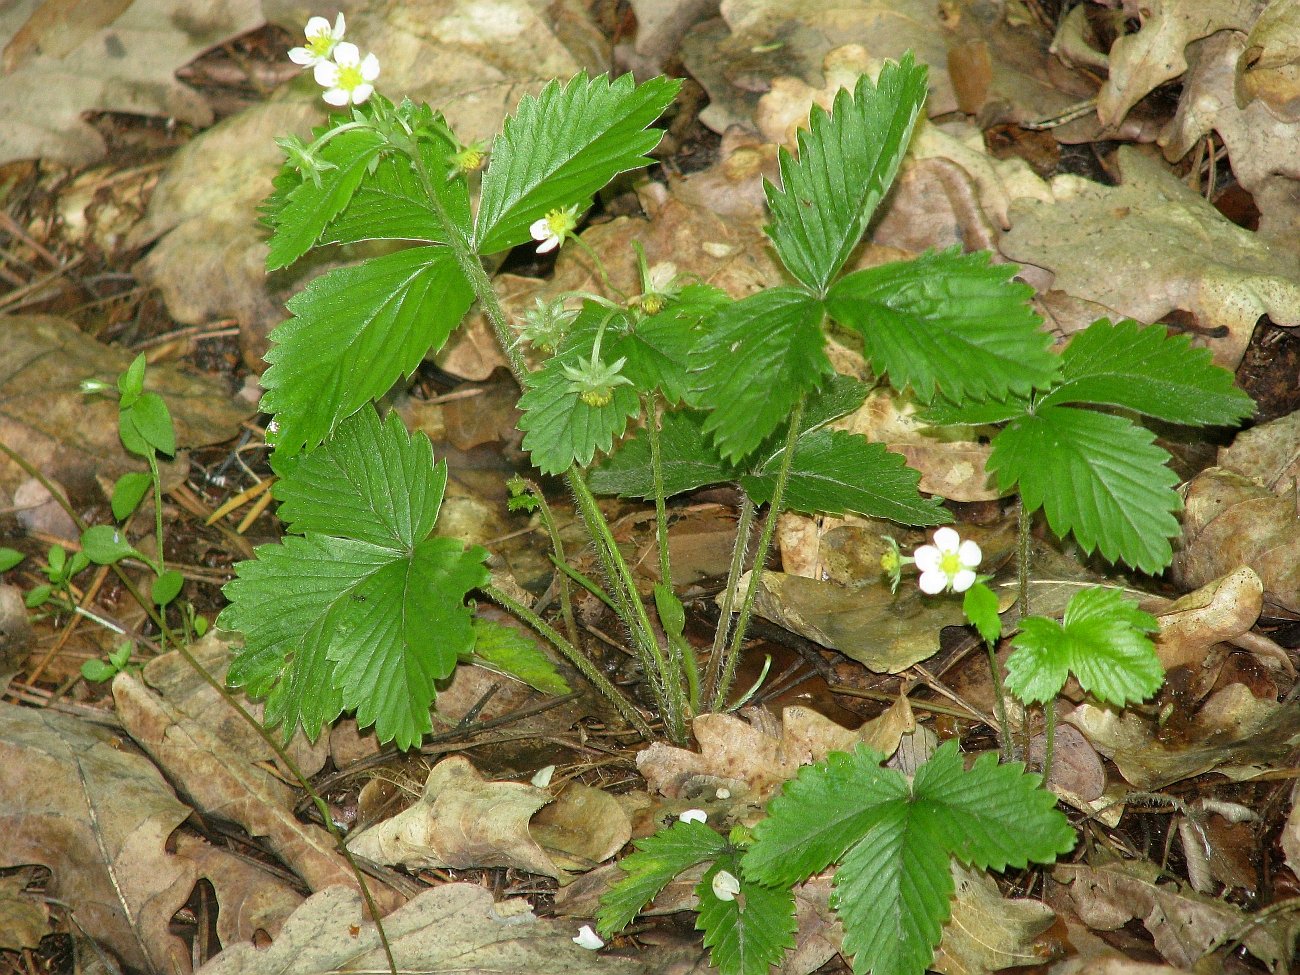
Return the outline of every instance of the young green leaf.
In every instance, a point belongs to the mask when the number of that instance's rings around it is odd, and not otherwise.
[[[385,143],[380,133],[371,129],[361,128],[344,132],[333,138],[318,151],[319,158],[330,167],[321,171],[319,183],[290,168],[285,168],[277,182],[277,191],[263,208],[264,220],[273,227],[266,264],[268,272],[291,265],[316,244],[325,228],[346,206]],[[333,124],[345,124],[348,119],[337,116]]]
[[[179,594],[184,583],[184,578],[182,574],[174,570],[167,570],[153,581],[151,592],[152,601],[159,606],[165,606],[171,603]]]
[[[898,523],[921,526],[943,524],[953,519],[937,498],[925,498],[916,490],[921,474],[907,465],[905,458],[860,435],[839,431],[819,430],[799,437],[786,485],[785,506],[798,511],[837,514],[849,512],[870,517],[888,518]],[[749,496],[761,504],[771,500],[783,450],[751,475],[741,476],[741,482]]]
[[[981,639],[987,644],[992,645],[1000,638],[1002,630],[1001,620],[998,611],[998,597],[988,586],[981,582],[976,582],[966,590],[963,599],[963,613],[980,635]]]
[[[570,693],[570,687],[556,669],[554,662],[530,639],[515,628],[480,617],[474,617],[473,624],[475,641],[472,655],[469,659],[491,670],[513,676],[544,693],[555,695]]]
[[[1174,423],[1199,426],[1235,424],[1251,415],[1255,406],[1248,395],[1233,385],[1233,373],[1212,363],[1210,350],[1193,348],[1188,336],[1171,336],[1159,325],[1144,327],[1129,319],[1114,324],[1102,318],[1074,336],[1062,355],[1061,381],[1041,400],[1041,405],[1058,405],[1074,402],[1117,406]]]
[[[1082,688],[1104,702],[1120,707],[1151,697],[1160,686],[1165,674],[1148,634],[1158,630],[1156,618],[1140,610],[1118,590],[1095,587],[1079,591],[1070,600],[1062,622],[1032,615],[1020,622],[1021,631],[1012,642],[1016,649],[1007,660],[1007,687],[1027,704],[1051,701],[1061,690],[1072,672]]]
[[[277,327],[270,336],[274,345],[265,358],[271,364],[263,376],[262,410],[275,414],[278,427],[277,451],[290,455],[323,441],[340,421],[371,400],[385,394],[399,377],[411,374],[431,348],[437,350],[460,323],[474,296],[448,247],[428,246],[410,248],[321,275],[287,303],[293,318]]]
[[[129,557],[143,558],[137,550],[131,546],[121,529],[112,525],[99,525],[87,529],[83,532],[80,540],[83,554],[91,561],[99,565],[111,565]]]
[[[852,95],[845,89],[839,92],[829,114],[814,106],[807,131],[799,131],[797,161],[783,148],[779,153],[781,188],[765,185],[773,220],[767,231],[784,266],[812,292],[820,297],[860,240],[878,204],[893,181],[905,152],[926,94],[927,67],[915,63],[910,52],[898,63],[885,63],[876,86],[864,75]]]
[[[1029,861],[1050,862],[1074,845],[1074,835],[1051,793],[1039,788],[1039,776],[1024,774],[1021,764],[998,765],[995,755],[985,754],[967,771],[954,741],[948,741],[918,770],[910,785],[900,773],[879,767],[880,755],[863,745],[850,755],[833,754],[823,763],[804,769],[769,806],[769,816],[756,827],[756,841],[742,859],[746,877],[772,884],[791,884],[842,858],[835,880],[835,907],[845,928],[845,950],[853,956],[854,972],[878,975],[921,975],[932,960],[953,889],[948,857],[981,867],[1025,866]]]
[[[729,850],[717,858],[696,887],[699,902],[696,928],[704,932],[703,944],[710,949],[710,962],[724,975],[767,975],[773,965],[779,964],[787,948],[794,948],[797,925],[793,892],[789,888],[764,886],[744,879],[736,852]],[[739,893],[727,901],[715,893],[714,880],[724,870],[739,881]]]
[[[611,81],[604,75],[591,80],[583,72],[563,86],[553,80],[535,97],[526,95],[494,143],[489,166],[483,177],[475,240],[478,252],[487,256],[530,240],[529,225],[553,209],[588,200],[617,174],[643,166],[651,161],[647,155],[658,143],[663,133],[648,128],[672,102],[681,83],[661,76],[638,86],[630,74]]]
[[[623,434],[629,418],[640,414],[640,399],[631,383],[612,381],[599,391],[607,397],[587,395],[573,377],[572,369],[588,370],[601,322],[608,318],[609,312],[589,302],[574,323],[561,348],[538,370],[524,377],[525,392],[517,404],[523,415],[517,427],[526,433],[521,445],[530,452],[533,464],[547,474],[561,474],[574,464],[588,466],[597,451],[609,453],[615,438]],[[601,365],[611,369],[620,360],[604,349],[599,358]],[[614,321],[606,325],[605,338],[612,342]]]
[[[618,865],[626,875],[601,897],[597,931],[606,938],[624,929],[650,901],[678,874],[696,864],[715,859],[727,849],[726,839],[704,823],[678,821],[669,828],[635,842],[636,852],[624,857]]]
[[[1060,359],[1050,351],[1050,336],[1041,329],[1041,320],[1029,304],[1033,288],[1010,281],[1018,268],[1009,264],[990,265],[988,252],[961,254],[954,248],[942,252],[928,251],[915,259],[856,271],[835,282],[826,300],[829,315],[862,333],[868,357],[876,373],[887,373],[896,389],[911,388],[922,402],[929,403],[937,390],[956,404],[968,399],[1006,399],[1009,395],[1026,396],[1033,388],[1049,386],[1060,367]]]
[[[144,389],[144,379],[147,366],[147,360],[144,353],[139,353],[125,371],[119,375],[116,385],[120,395],[119,408],[128,408],[136,402],[143,393]]]
[[[237,577],[224,590],[230,602],[218,621],[221,626],[243,632],[246,641],[232,664],[229,680],[255,696],[267,696],[267,723],[284,725],[287,739],[299,723],[312,739],[345,708],[356,709],[359,725],[375,724],[378,737],[407,749],[431,728],[429,706],[435,696],[435,682],[449,675],[459,656],[473,648],[472,611],[464,604],[467,592],[488,582],[483,550],[451,538],[428,538],[436,520],[446,480],[445,464],[435,464],[427,436],[410,437],[394,414],[382,423],[373,409],[363,409],[340,425],[333,439],[314,453],[277,467],[282,479],[275,488],[291,530],[305,532],[256,549],[256,559],[238,564]]]
[[[140,456],[148,456],[152,451],[170,456],[175,454],[175,438],[171,416],[164,400],[158,394],[146,392],[136,398],[132,405],[119,410],[119,436],[127,450]]]
[[[1174,487],[1178,476],[1166,465],[1170,455],[1153,443],[1154,435],[1123,417],[1064,407],[1046,407],[1013,421],[994,438],[988,466],[997,477],[1001,491],[1018,485],[1023,502],[1031,512],[1042,506],[1051,529],[1061,537],[1072,532],[1086,553],[1097,549],[1110,562],[1121,560],[1145,573],[1159,573],[1172,559],[1170,540],[1180,529],[1173,512],[1182,506]]]
[[[712,435],[722,458],[734,463],[751,453],[788,418],[795,404],[834,372],[824,350],[822,305],[797,288],[779,287],[758,292],[725,308],[706,324],[706,332],[694,352],[692,403],[710,410],[704,430]]]
[[[15,567],[22,562],[25,557],[24,553],[14,549],[6,547],[0,547],[0,572],[5,572]]]
[[[143,472],[128,472],[120,477],[115,484],[111,496],[111,507],[115,520],[124,521],[137,508],[152,485],[151,475]]]
[[[88,681],[95,683],[104,683],[116,676],[120,669],[112,664],[99,659],[91,659],[83,662],[80,669],[81,676]]]

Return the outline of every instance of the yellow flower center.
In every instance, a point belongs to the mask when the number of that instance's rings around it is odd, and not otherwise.
[[[956,576],[963,568],[958,552],[954,550],[942,552],[939,562],[939,569],[950,579]]]
[[[608,387],[597,388],[585,390],[581,393],[579,398],[587,405],[594,408],[601,408],[607,406],[612,400],[612,390]]]
[[[573,215],[567,210],[555,209],[546,214],[547,227],[552,237],[563,237],[576,228],[576,221]]]
[[[334,41],[332,34],[327,31],[308,36],[306,45],[307,49],[312,55],[322,58],[327,57],[332,49]]]
[[[337,87],[343,90],[351,92],[365,82],[359,66],[340,66]]]
[[[880,559],[881,570],[887,575],[892,575],[900,571],[901,567],[901,558],[899,552],[893,549],[887,549],[882,555]]]

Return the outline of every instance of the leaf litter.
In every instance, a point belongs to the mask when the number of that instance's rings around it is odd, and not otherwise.
[[[349,24],[384,56],[385,81],[446,111],[462,135],[490,136],[519,97],[553,76],[608,69],[613,48],[641,71],[686,70],[705,92],[699,120],[674,121],[663,173],[621,197],[583,235],[621,289],[635,286],[631,241],[739,297],[781,281],[764,241],[761,183],[810,105],[910,47],[932,67],[928,113],[892,200],[852,266],[865,267],[958,242],[1020,262],[1060,340],[1102,316],[1168,322],[1234,369],[1257,341],[1260,317],[1284,329],[1300,322],[1300,202],[1294,169],[1300,26],[1286,0],[1167,0],[1152,4],[864,0],[834,10],[765,2],[637,4],[622,22],[576,3],[512,2],[348,9]],[[698,718],[690,751],[657,744],[634,752],[587,697],[561,703],[494,674],[462,667],[439,699],[426,757],[409,764],[342,727],[293,753],[309,774],[327,776],[332,816],[361,826],[352,848],[406,869],[374,880],[399,965],[426,969],[470,959],[499,971],[665,971],[652,954],[600,958],[571,943],[576,924],[536,917],[566,902],[589,912],[622,847],[698,803],[719,823],[749,822],[797,768],[863,740],[884,753],[912,749],[932,720],[950,737],[992,721],[987,669],[954,634],[962,615],[932,619],[881,586],[866,519],[788,519],[782,525],[786,575],[764,573],[762,611],[788,632],[770,652],[800,681],[787,690],[780,675],[745,715]],[[62,2],[13,6],[3,64],[22,108],[0,126],[7,221],[0,230],[14,289],[42,262],[76,285],[80,245],[162,295],[165,315],[136,302],[134,323],[94,303],[28,288],[21,307],[66,317],[7,316],[0,439],[65,488],[82,511],[105,506],[104,485],[128,469],[107,413],[75,392],[79,379],[120,372],[132,344],[162,338],[156,356],[209,371],[151,370],[192,453],[167,473],[169,523],[193,568],[195,604],[220,609],[214,585],[243,553],[201,522],[264,462],[235,439],[254,411],[234,392],[260,370],[266,335],[302,272],[267,281],[255,210],[279,161],[272,140],[321,118],[307,87],[292,81],[213,126],[224,92],[180,84],[174,74],[204,50],[271,22],[297,30],[297,8],[221,6],[199,29],[152,0],[90,5],[68,26]],[[1295,660],[1297,597],[1296,406],[1285,387],[1270,422],[1217,441],[1217,465],[1187,469],[1182,543],[1167,580],[1110,578],[1159,617],[1167,687],[1150,709],[1106,710],[1067,683],[1054,789],[1086,817],[1097,848],[1049,871],[1041,901],[1012,880],[953,868],[957,896],[934,970],[968,974],[1036,964],[1056,973],[1196,970],[1212,957],[1239,971],[1285,971],[1295,955],[1300,836]],[[72,680],[57,688],[36,669],[49,650],[87,654],[53,619],[3,630],[25,643],[3,712],[0,865],[0,965],[73,929],[135,971],[322,971],[385,966],[343,860],[321,827],[302,820],[300,792],[225,704],[172,654],[115,679],[111,697]],[[521,458],[509,396],[475,427],[440,398],[479,382],[481,402],[502,360],[482,325],[469,324],[398,407],[434,433],[437,456]],[[934,437],[907,402],[878,392],[840,427],[869,431],[923,471],[923,488],[963,501],[962,515],[1004,532],[1009,515],[985,473],[986,445]],[[139,160],[85,110],[168,115],[201,130],[167,162],[144,218],[106,235],[98,219]],[[825,878],[811,878],[796,894],[801,933],[784,971],[813,972],[844,946]],[[502,273],[515,313],[563,291],[603,287],[586,254],[568,248],[550,273],[527,262]],[[505,493],[469,478],[454,534],[487,544],[523,525],[499,515]],[[708,489],[674,511],[676,551],[698,550],[734,500]],[[1036,608],[1065,603],[1092,569],[1065,551]],[[61,535],[8,513],[0,528],[35,560]],[[527,529],[502,545],[517,576],[547,583]],[[718,557],[704,554],[685,584],[694,611],[707,614]],[[25,159],[86,166],[81,184],[40,182]],[[134,627],[112,586],[84,593],[86,608]],[[214,346],[167,339],[181,322],[204,327],[233,326]],[[644,511],[628,508],[618,542],[648,551]],[[252,61],[279,59],[284,31],[263,27]],[[192,648],[220,679],[228,651],[211,637]],[[0,492],[25,508],[21,474],[6,466]],[[264,514],[240,530],[272,542],[280,529]],[[597,892],[558,897],[546,877],[578,888],[589,876]],[[686,885],[655,905],[681,911],[694,897]],[[1030,132],[1047,133],[1049,163],[1029,154]],[[539,767],[559,765],[557,785],[526,784]],[[210,912],[216,945],[199,938],[194,912]],[[47,204],[61,195],[74,203],[60,229]],[[689,971],[699,952],[679,945],[670,964]],[[601,626],[600,607],[579,601],[584,624]],[[994,134],[1013,136],[1010,158],[993,154]],[[6,580],[31,587],[31,562]]]

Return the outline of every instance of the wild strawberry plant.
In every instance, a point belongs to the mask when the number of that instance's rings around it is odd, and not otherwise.
[[[1020,488],[1026,512],[1042,507],[1051,527],[1110,558],[1153,572],[1168,562],[1177,500],[1165,455],[1127,412],[1183,423],[1228,423],[1246,414],[1250,402],[1189,343],[1131,323],[1098,323],[1056,354],[1012,266],[951,250],[866,270],[845,270],[900,166],[924,101],[927,71],[909,56],[837,95],[830,112],[815,108],[794,154],[781,150],[779,185],[768,185],[769,239],[790,280],[739,300],[642,264],[641,296],[583,295],[539,306],[520,323],[507,321],[483,260],[524,244],[546,253],[572,241],[595,193],[617,175],[644,166],[660,137],[652,125],[674,100],[676,81],[576,77],[523,99],[490,149],[462,143],[433,109],[374,92],[380,65],[343,39],[345,24],[317,18],[294,55],[342,109],[305,140],[281,139],[287,158],[264,209],[271,270],[287,267],[318,246],[388,240],[384,254],[320,275],[289,302],[290,319],[273,332],[263,402],[287,537],[239,566],[220,623],[245,635],[230,679],[267,700],[269,720],[315,735],[346,708],[404,747],[428,731],[436,682],[488,646],[497,666],[528,670],[539,683],[555,686],[539,656],[474,622],[469,598],[477,592],[515,613],[577,666],[642,734],[655,734],[641,706],[608,682],[583,645],[568,602],[569,585],[591,588],[620,616],[664,735],[684,742],[692,715],[726,707],[758,580],[736,593],[758,507],[768,508],[755,563],[763,564],[780,510],[864,514],[922,527],[951,520],[939,500],[918,493],[918,474],[882,445],[828,426],[860,405],[868,387],[835,371],[825,349],[831,322],[861,333],[873,373],[916,396],[938,424],[1002,424],[991,465],[1004,489]],[[435,534],[446,470],[427,441],[372,405],[449,339],[475,300],[481,305],[520,385],[523,441],[538,472],[565,478],[601,568],[596,580],[567,565],[557,532],[551,533],[563,579],[563,632],[490,577],[481,550]],[[665,583],[647,604],[594,498],[598,492],[654,499],[661,579],[670,579],[665,499],[718,481],[737,483],[744,495],[723,615],[709,653],[698,654],[683,637],[684,608]],[[511,504],[534,506],[553,529],[547,500],[532,482],[520,481]]]

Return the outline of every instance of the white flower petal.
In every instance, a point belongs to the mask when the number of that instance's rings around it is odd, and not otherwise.
[[[533,786],[539,788],[545,788],[550,785],[553,775],[557,767],[553,764],[542,768],[533,775],[530,781]]]
[[[714,894],[720,901],[733,901],[740,892],[740,886],[738,878],[726,870],[720,870],[714,876],[711,882],[711,887]]]
[[[942,556],[940,549],[932,545],[924,545],[917,548],[914,553],[913,558],[918,569],[923,573],[927,572],[938,571],[940,560]]]
[[[334,60],[339,67],[355,67],[359,65],[361,60],[358,46],[349,42],[340,42],[335,47],[333,53]]]
[[[363,79],[367,82],[373,82],[379,77],[380,71],[380,66],[377,58],[373,53],[369,53],[362,61],[360,65],[360,71]]]
[[[951,586],[952,590],[957,593],[962,593],[969,589],[974,583],[977,577],[974,571],[967,568],[963,568],[952,577]]]
[[[961,541],[958,533],[952,528],[945,526],[936,530],[933,537],[935,546],[942,551],[949,551],[957,549]]]
[[[580,929],[579,934],[571,940],[582,948],[595,951],[604,946],[604,942],[593,930],[590,925],[583,925]]]
[[[689,809],[678,815],[679,821],[686,823],[695,822],[704,823],[707,819],[707,814],[704,810],[698,809]]]
[[[363,104],[370,96],[374,90],[373,84],[363,83],[354,88],[351,93],[351,100],[353,104]]]
[[[962,541],[958,551],[959,560],[963,566],[973,569],[978,566],[982,558],[982,553],[978,544],[970,540]]]
[[[349,104],[349,93],[341,88],[331,88],[325,92],[322,96],[325,102],[333,106],[343,107]]]
[[[553,236],[545,239],[537,248],[537,253],[542,254],[555,249],[560,244],[560,237]]]
[[[344,37],[346,28],[345,19],[343,12],[338,13],[332,33],[335,40],[340,40]]]
[[[288,55],[292,62],[301,66],[308,66],[316,63],[317,59],[315,55],[305,47],[296,47],[289,50]]]
[[[330,34],[336,36],[341,35],[341,31],[332,31],[329,23],[326,18],[319,16],[313,16],[307,21],[304,32],[306,37],[310,39],[316,36],[324,34]]]
[[[928,595],[935,595],[942,592],[947,586],[949,581],[947,575],[938,569],[934,568],[923,572],[919,578],[918,583],[922,592]]]
[[[316,83],[325,88],[333,88],[337,85],[339,78],[339,66],[328,60],[316,63],[313,72]]]

